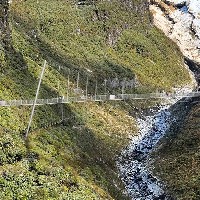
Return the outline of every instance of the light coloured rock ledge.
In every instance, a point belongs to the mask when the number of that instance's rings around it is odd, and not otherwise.
[[[200,0],[168,0],[164,1],[158,0],[151,0],[150,7],[151,13],[152,11],[154,24],[160,29],[171,39],[176,42],[182,52],[184,56],[200,64]]]

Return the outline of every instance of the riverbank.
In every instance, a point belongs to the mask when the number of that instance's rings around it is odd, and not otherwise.
[[[127,194],[134,200],[161,199],[174,199],[165,191],[165,186],[158,178],[153,176],[152,171],[148,168],[151,162],[150,155],[158,143],[160,139],[164,136],[173,124],[178,122],[181,119],[177,112],[181,108],[188,111],[187,103],[178,103],[178,99],[171,99],[171,102],[163,102],[162,105],[149,109],[149,112],[142,113],[142,118],[137,118],[137,122],[139,130],[139,135],[133,138],[131,142],[122,152],[117,161],[117,165],[120,173],[121,178],[125,186]],[[184,91],[189,93],[193,90],[193,86],[187,86],[181,89],[176,89],[177,93]]]
[[[189,104],[185,105],[187,109],[182,109],[181,112],[176,104],[176,114],[181,113],[181,116],[179,114],[179,120],[173,124],[168,132],[167,137],[164,137],[159,143],[156,150],[152,153],[151,158],[152,162],[150,166],[154,174],[165,182],[166,188],[176,199],[183,200],[200,200],[199,190],[200,192],[200,186],[199,182],[200,178],[200,161],[199,157],[200,153],[200,126],[199,128],[200,120],[200,114],[199,116],[200,106],[199,99],[192,99]]]

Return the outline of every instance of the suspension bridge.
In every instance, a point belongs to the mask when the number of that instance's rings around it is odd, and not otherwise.
[[[162,92],[164,93],[155,93],[135,94],[119,94],[115,95],[111,94],[107,95],[92,95],[94,96],[89,95],[85,95],[73,97],[67,97],[63,96],[55,98],[45,99],[37,99],[35,103],[35,105],[43,105],[48,104],[46,105],[59,104],[66,104],[78,102],[78,103],[85,102],[93,102],[112,101],[133,100],[138,100],[159,99],[166,99],[164,100],[171,99],[178,99],[194,97],[200,97],[200,92],[195,92],[187,93],[181,92],[183,93],[166,93]],[[14,100],[0,101],[0,106],[31,106],[33,105],[35,100],[33,99],[29,99],[31,100]]]
[[[99,95],[97,91],[97,81],[96,84],[95,91],[94,95],[88,94],[88,78],[87,76],[85,92],[80,88],[79,87],[79,73],[78,71],[77,82],[77,86],[75,90],[74,88],[74,91],[76,95],[72,96],[70,96],[69,89],[69,76],[68,74],[67,89],[67,95],[65,96],[59,96],[59,95],[55,98],[42,99],[38,99],[38,96],[42,79],[44,74],[45,68],[47,63],[46,60],[45,60],[40,76],[37,89],[36,92],[35,99],[30,99],[26,100],[22,99],[18,100],[0,100],[0,107],[23,106],[32,106],[32,109],[28,126],[27,128],[25,137],[27,138],[28,136],[34,114],[35,106],[43,105],[47,105],[60,104],[60,105],[73,103],[96,102],[112,101],[135,100],[149,100],[147,99],[156,100],[169,100],[173,99],[177,100],[186,101],[193,97],[200,97],[200,91],[196,92],[187,93],[185,92],[179,92],[167,93],[163,91],[164,92],[158,93],[160,92],[153,93],[137,94],[133,93],[129,94],[125,93],[125,89],[126,85],[125,82],[123,82],[121,90],[121,94],[111,94],[111,91],[108,95],[106,88],[107,88],[107,80],[105,80],[104,86],[105,92],[102,96],[102,94]],[[134,80],[129,80],[128,85],[132,88],[134,84]],[[63,114],[63,105],[62,107],[62,116]],[[113,88],[115,84],[116,85],[114,81],[113,83]],[[58,82],[58,90],[59,88],[59,80]],[[60,68],[59,66],[59,70],[60,72]]]
[[[35,99],[30,99],[26,100],[22,99],[18,100],[0,100],[0,107],[5,106],[3,107],[18,106],[33,106],[33,111],[34,113],[35,106],[38,105],[42,105],[63,104],[67,104],[77,102],[79,103],[84,102],[94,102],[111,101],[134,100],[138,100],[159,99],[163,99],[168,100],[172,98],[179,100],[183,98],[198,97],[200,97],[200,91],[196,92],[187,93],[185,92],[174,92],[172,93],[160,92],[140,94],[130,93],[129,94],[125,93],[125,82],[121,82],[121,86],[122,86],[120,94],[110,94],[112,91],[108,93],[106,89],[107,85],[106,84],[108,80],[104,80],[104,84],[105,90],[104,94],[98,94],[97,89],[97,81],[96,84],[95,91],[94,95],[88,94],[88,76],[87,78],[85,91],[80,88],[79,87],[79,73],[78,71],[77,78],[77,85],[75,89],[74,90],[75,95],[74,95],[70,97],[69,94],[69,80],[70,78],[68,73],[67,90],[67,95],[65,96],[59,96],[59,95],[55,98],[42,99],[38,99],[38,95],[39,93],[40,87],[45,70],[47,63],[46,59],[44,62],[43,68],[42,68],[36,92]],[[133,87],[135,80],[128,80],[130,81],[126,81],[131,88]],[[58,87],[57,91],[58,91],[60,86],[59,81],[58,82]],[[116,85],[116,81],[112,86]],[[61,69],[59,65],[59,72],[60,70]]]

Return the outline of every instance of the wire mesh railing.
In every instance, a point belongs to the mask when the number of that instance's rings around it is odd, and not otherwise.
[[[111,101],[113,100],[118,101],[123,100],[127,100],[152,99],[158,99],[177,98],[197,97],[200,97],[200,92],[195,92],[187,93],[181,92],[179,93],[156,93],[136,94],[120,94],[112,95],[114,94],[100,95],[85,95],[69,97],[61,97],[46,99],[37,99],[36,104],[37,105],[53,104],[66,103],[78,102],[79,103],[89,101],[97,101],[95,102],[102,101]],[[1,100],[0,102],[0,106],[19,106],[23,105],[25,106],[29,106],[33,105],[34,101],[35,100],[31,99],[29,100]]]

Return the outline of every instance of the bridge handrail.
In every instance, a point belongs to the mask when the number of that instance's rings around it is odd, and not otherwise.
[[[37,105],[50,104],[65,103],[76,102],[93,101],[97,101],[116,100],[137,99],[159,98],[179,98],[196,97],[200,97],[200,92],[194,92],[188,93],[184,92],[172,93],[166,93],[162,92],[164,93],[157,93],[129,94],[119,94],[111,95],[113,94],[99,95],[91,95],[85,96],[87,95],[68,97],[61,97],[46,99],[37,99],[36,103]],[[10,106],[29,105],[33,105],[34,101],[33,99],[30,99],[26,100],[0,100],[0,106]]]

